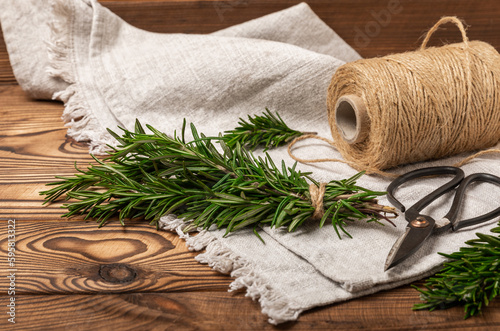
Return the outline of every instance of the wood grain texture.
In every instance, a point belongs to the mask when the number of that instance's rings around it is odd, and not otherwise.
[[[217,274],[194,260],[196,254],[187,250],[182,240],[169,232],[159,232],[145,223],[135,222],[124,229],[115,222],[99,230],[93,221],[84,221],[80,218],[61,220],[60,203],[44,207],[38,192],[57,175],[74,174],[73,163],[84,164],[91,161],[87,146],[65,137],[66,129],[60,119],[63,107],[60,103],[35,101],[28,98],[15,82],[7,57],[4,42],[0,41],[0,307],[7,307],[6,251],[7,219],[16,218],[17,271],[16,286],[17,322],[14,329],[7,321],[6,308],[0,308],[0,330],[18,329],[23,330],[129,330],[273,330],[277,329],[308,330],[333,329],[342,330],[365,329],[383,330],[476,329],[492,330],[500,328],[500,305],[497,299],[481,316],[463,321],[463,307],[433,312],[413,312],[410,307],[419,301],[417,292],[407,286],[343,303],[314,309],[303,314],[297,322],[274,327],[268,324],[258,304],[245,297],[243,293],[226,293],[231,277]],[[366,57],[415,49],[425,31],[442,15],[459,15],[470,25],[470,39],[480,39],[500,47],[500,2],[492,0],[479,1],[453,0],[416,1],[400,0],[402,10],[366,42],[356,45],[356,31],[363,31],[377,21],[374,16],[387,9],[389,1],[311,0],[309,4],[323,20]],[[107,0],[102,3],[132,24],[148,30],[162,32],[207,33],[288,7],[299,2],[294,0],[241,0],[229,1]],[[459,40],[455,28],[446,27],[434,38],[434,43]]]
[[[456,317],[463,311],[458,307],[430,315],[425,312],[415,312],[410,309],[415,301],[406,287],[373,295],[363,300],[356,300],[328,307],[317,308],[303,314],[298,323],[286,323],[276,327],[268,324],[264,315],[260,314],[258,304],[248,299],[242,299],[241,294],[215,291],[163,293],[133,293],[98,295],[20,295],[15,299],[19,313],[16,325],[25,330],[177,330],[358,330],[362,329],[377,330],[424,330],[437,329],[460,330],[494,330],[500,327],[494,313],[500,306],[496,303],[479,318],[464,320]],[[6,307],[8,297],[0,295],[0,307]]]
[[[1,32],[0,34],[0,85],[12,84],[16,84],[16,82],[11,66],[8,56],[6,47],[5,42],[3,38],[3,34]]]
[[[172,233],[157,230],[146,222],[129,222],[125,228],[116,221],[99,229],[94,222],[75,221],[45,222],[16,220],[16,293],[21,294],[111,293],[193,291],[212,290],[226,291],[231,280],[228,276],[221,275],[194,261],[195,253],[187,251],[182,240]],[[7,256],[7,222],[0,222],[4,230],[0,232],[0,256]],[[0,289],[8,288],[9,280],[5,276],[0,278]]]
[[[5,85],[0,87],[0,149],[0,220],[12,218],[19,219],[58,220],[63,211],[60,203],[42,207],[43,198],[39,195],[39,191],[43,190],[45,184],[54,181],[55,176],[71,175],[75,173],[74,165],[75,161],[82,167],[92,161],[86,143],[78,143],[65,136],[66,130],[60,118],[64,106],[59,102],[36,101],[29,99],[18,85]]]
[[[464,19],[469,26],[469,39],[478,39],[490,43],[499,50],[500,44],[500,2],[496,0],[367,0],[360,1],[342,0],[310,0],[306,1],[322,20],[332,28],[364,57],[382,56],[391,53],[408,51],[416,49],[422,40],[422,36],[441,16],[454,15]],[[187,0],[179,1],[158,0],[154,1],[117,1],[103,0],[102,4],[133,25],[146,30],[167,33],[209,33],[281,10],[303,1],[300,0],[273,0],[191,1]],[[8,61],[3,38],[0,42],[0,84],[15,84],[15,79]],[[445,42],[459,41],[460,36],[455,28],[448,26],[438,31],[431,44],[435,45]],[[359,30],[366,35],[368,30],[367,38],[361,38]],[[393,7],[393,13],[387,11]]]

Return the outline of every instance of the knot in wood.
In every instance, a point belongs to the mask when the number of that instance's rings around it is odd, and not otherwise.
[[[309,187],[309,192],[310,196],[311,204],[315,209],[314,213],[313,213],[312,217],[314,220],[318,220],[322,218],[324,214],[323,200],[326,189],[326,183],[320,183],[319,187],[312,183]]]
[[[99,270],[99,274],[102,278],[108,282],[115,283],[125,283],[132,282],[137,277],[137,273],[134,269],[127,265],[123,264],[109,264],[105,265],[101,265]]]

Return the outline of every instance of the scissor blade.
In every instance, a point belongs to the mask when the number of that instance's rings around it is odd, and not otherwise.
[[[410,223],[407,227],[404,234],[395,242],[388,255],[386,261],[384,270],[386,271],[391,268],[400,263],[420,248],[423,243],[429,236],[432,232],[434,227],[434,223],[424,228],[420,228],[414,227]]]

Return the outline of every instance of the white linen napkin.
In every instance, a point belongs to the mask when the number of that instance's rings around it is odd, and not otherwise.
[[[333,74],[341,64],[361,57],[304,4],[208,35],[166,34],[148,32],[131,26],[94,0],[54,0],[51,7],[38,0],[4,0],[0,6],[0,18],[5,39],[16,78],[26,92],[37,99],[53,96],[66,104],[63,119],[69,127],[67,134],[79,141],[88,141],[92,152],[101,152],[106,143],[114,143],[105,128],[117,130],[117,125],[131,129],[136,118],[169,134],[180,129],[184,117],[201,131],[209,136],[233,128],[239,117],[262,113],[266,107],[279,113],[291,127],[306,131],[317,131],[320,136],[330,137],[326,109],[326,90]],[[443,258],[435,253],[455,251],[477,232],[486,232],[495,224],[495,220],[474,228],[432,236],[418,252],[401,264],[387,272],[383,272],[385,259],[397,237],[403,233],[407,223],[401,215],[396,221],[397,228],[358,221],[347,228],[353,237],[340,240],[330,225],[320,229],[312,221],[293,234],[281,229],[263,228],[264,246],[251,231],[244,231],[222,238],[223,231],[205,231],[193,237],[181,233],[182,221],[170,215],[161,219],[162,228],[179,232],[192,250],[205,250],[196,260],[235,277],[230,290],[246,288],[248,296],[259,301],[270,322],[275,324],[296,319],[302,311],[318,306],[350,299],[409,283],[432,273],[442,264]],[[462,217],[480,214],[483,210],[492,210],[492,196],[500,196],[499,190],[479,185],[471,189]],[[301,171],[312,171],[315,179],[325,182],[352,176],[357,172],[344,164],[298,165]],[[435,180],[421,180],[409,189],[402,189],[398,196],[408,206],[442,182]],[[314,141],[303,141],[297,150],[302,158],[341,157],[337,152]],[[483,157],[464,167],[465,173],[488,172],[500,175],[497,157]],[[363,176],[358,185],[383,192],[390,181],[379,177]],[[442,217],[450,205],[444,197],[427,210],[437,217]],[[293,164],[284,147],[269,151],[274,160]],[[452,164],[458,157],[418,165],[423,166]],[[398,172],[410,171],[417,165],[401,167]],[[380,198],[381,204],[389,204],[385,198]]]

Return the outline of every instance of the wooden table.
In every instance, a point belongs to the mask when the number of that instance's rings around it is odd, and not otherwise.
[[[17,84],[12,73],[4,43],[0,40],[0,245],[1,249],[0,306],[0,330],[12,327],[7,321],[9,280],[7,276],[7,237],[9,220],[15,219],[16,233],[15,295],[16,311],[16,329],[156,329],[160,330],[207,329],[273,329],[262,315],[258,304],[244,297],[244,293],[227,293],[232,278],[218,274],[193,259],[196,254],[188,251],[177,235],[156,230],[145,223],[137,222],[124,228],[115,222],[101,229],[93,222],[76,218],[69,220],[62,219],[60,205],[43,206],[38,192],[57,175],[72,175],[75,160],[81,165],[90,160],[85,143],[77,143],[64,135],[66,131],[60,118],[63,107],[60,103],[30,100]],[[330,1],[310,0],[310,5],[321,18],[364,56],[368,57],[416,49],[422,36],[442,15],[456,15],[464,19],[470,26],[469,37],[489,42],[498,49],[500,45],[500,3],[496,0],[481,1],[461,0],[457,1],[427,0],[422,1],[368,0],[360,1],[340,0]],[[480,317],[463,320],[463,307],[433,312],[411,310],[412,305],[419,302],[418,292],[407,286],[352,301],[312,310],[303,314],[298,322],[281,325],[277,329],[391,329],[478,328],[491,329],[500,327],[500,305],[497,299]],[[108,1],[102,3],[131,24],[144,29],[161,32],[207,33],[288,7],[300,1],[284,0],[192,1],[186,0]],[[434,37],[435,43],[459,40],[459,33],[448,25]]]

